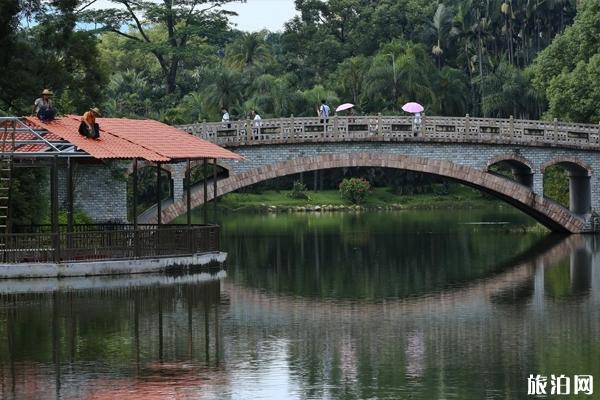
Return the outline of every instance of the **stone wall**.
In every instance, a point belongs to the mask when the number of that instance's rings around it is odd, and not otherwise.
[[[83,212],[95,222],[127,222],[127,180],[123,170],[124,165],[120,162],[110,162],[106,163],[82,164],[74,164],[73,177],[75,190],[74,205],[75,209]],[[61,210],[67,211],[67,167],[62,165],[59,169],[59,205]]]
[[[533,191],[537,194],[543,194],[543,176],[542,172],[547,165],[563,161],[576,162],[589,171],[591,181],[592,199],[592,210],[600,212],[600,158],[597,151],[576,149],[550,148],[509,145],[504,146],[496,145],[456,143],[421,143],[399,142],[352,142],[348,143],[320,143],[242,146],[230,149],[246,158],[241,161],[230,161],[226,164],[232,175],[250,171],[279,162],[292,160],[302,157],[330,154],[359,153],[372,153],[374,158],[381,154],[392,154],[422,157],[434,160],[443,160],[481,170],[486,170],[490,161],[494,161],[504,158],[525,159],[533,170]],[[315,165],[313,169],[319,169],[320,165]]]

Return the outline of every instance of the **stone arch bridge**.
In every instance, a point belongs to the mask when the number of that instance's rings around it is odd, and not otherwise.
[[[425,117],[419,126],[415,126],[410,117],[333,117],[325,121],[318,118],[292,118],[264,120],[258,125],[253,121],[233,121],[229,123],[206,123],[182,126],[188,132],[228,148],[243,156],[244,160],[221,164],[228,172],[228,177],[219,179],[217,196],[272,178],[309,171],[343,167],[386,167],[433,174],[463,183],[491,194],[517,207],[554,231],[574,233],[597,231],[596,211],[600,210],[600,133],[598,125],[520,120],[461,117]],[[559,164],[569,172],[570,190],[570,210],[543,196],[543,176],[547,167]],[[162,222],[170,221],[186,212],[187,201],[183,189],[185,164],[171,166],[174,198],[162,205]],[[191,202],[193,208],[204,202],[203,185],[197,185],[192,189]],[[494,165],[502,165],[512,171],[512,177],[497,175],[489,168]],[[139,217],[140,223],[157,221],[155,209],[150,209]],[[209,200],[215,197],[210,184],[207,196]]]

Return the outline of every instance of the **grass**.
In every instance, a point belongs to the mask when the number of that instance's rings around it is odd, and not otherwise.
[[[405,208],[427,208],[470,207],[489,205],[493,200],[482,196],[478,191],[464,187],[453,188],[449,194],[442,195],[430,194],[404,195],[396,195],[387,188],[375,188],[370,192],[362,206],[368,208],[384,207],[393,205]],[[352,205],[342,198],[337,190],[328,190],[315,192],[307,192],[309,199],[295,199],[289,197],[289,191],[267,191],[260,193],[233,193],[226,195],[221,199],[219,207],[231,210],[242,210],[263,209],[267,207],[295,207],[324,205],[347,206]]]

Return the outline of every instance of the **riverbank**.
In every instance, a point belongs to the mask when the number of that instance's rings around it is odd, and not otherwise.
[[[306,192],[308,199],[290,198],[290,191],[267,191],[260,193],[231,193],[224,196],[219,200],[219,209],[228,211],[283,212],[311,212],[373,209],[380,210],[422,209],[471,208],[479,208],[488,206],[492,204],[502,204],[498,200],[484,196],[478,191],[465,187],[451,188],[449,194],[432,194],[398,195],[391,192],[389,188],[374,188],[369,195],[364,203],[360,205],[353,205],[341,197],[339,192],[335,190],[327,190],[314,192],[310,191]]]

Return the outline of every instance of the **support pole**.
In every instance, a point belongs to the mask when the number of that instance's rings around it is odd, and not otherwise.
[[[157,169],[157,195],[156,193],[157,199],[156,198],[157,203],[157,224],[161,226],[162,220],[162,214],[161,193],[161,163],[159,162],[158,161],[156,165]]]
[[[58,157],[54,155],[51,170],[51,216],[52,234],[54,253],[54,262],[60,262],[60,236],[58,220]]]
[[[213,160],[213,193],[214,213],[214,219],[216,222],[217,208],[217,201],[218,203],[217,194],[218,189],[217,184],[217,160],[215,157]]]
[[[67,189],[68,193],[67,226],[67,244],[69,248],[72,248],[72,235],[74,223],[74,193],[73,170],[72,159],[68,157],[67,162],[67,175],[68,173],[67,182],[68,187]]]
[[[206,159],[203,159],[203,201],[203,223],[206,224],[208,223],[208,204],[207,206],[208,198],[208,159],[204,158]]]
[[[133,166],[133,185],[132,206],[134,234],[133,241],[134,239],[134,253],[135,257],[139,257],[139,241],[138,232],[137,213],[138,185],[138,161],[136,157]]]
[[[187,161],[187,165],[185,177],[186,181],[186,196],[187,220],[187,224],[189,228],[191,225],[191,162],[189,158]]]
[[[187,161],[187,166],[185,175],[186,187],[186,197],[187,219],[187,234],[188,248],[191,254],[193,252],[193,245],[191,223],[191,217],[192,219],[191,212],[191,163],[189,158]]]

